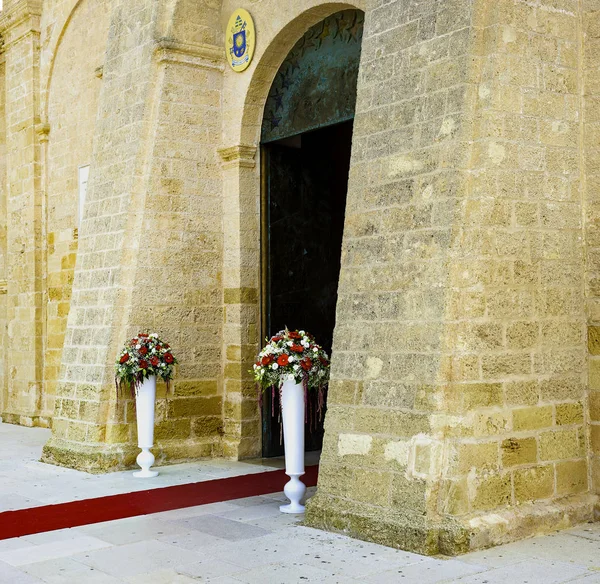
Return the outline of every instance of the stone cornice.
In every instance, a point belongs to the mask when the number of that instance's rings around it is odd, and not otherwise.
[[[224,50],[220,47],[215,45],[183,43],[171,39],[163,38],[156,43],[156,51],[159,62],[166,62],[177,63],[202,68],[224,71]]]
[[[239,167],[254,168],[256,164],[255,157],[257,151],[257,147],[253,145],[241,144],[218,149],[217,151],[222,161],[223,168]]]
[[[5,43],[1,50],[6,50],[6,48],[28,34],[34,32],[39,34],[40,30],[40,19],[42,12],[42,0],[20,0],[8,5],[0,14],[0,34],[5,39]],[[21,30],[13,30],[24,24],[28,24]]]

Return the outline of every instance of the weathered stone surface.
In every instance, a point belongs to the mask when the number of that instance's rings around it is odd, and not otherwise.
[[[600,134],[595,7],[585,3],[460,0],[425,2],[360,0],[367,14],[357,99],[327,419],[318,496],[309,504],[308,523],[425,553],[458,553],[590,519],[600,481]],[[6,422],[53,427],[53,437],[43,452],[46,461],[96,472],[126,467],[136,458],[135,408],[129,398],[116,399],[112,376],[113,359],[125,339],[142,329],[154,329],[171,343],[180,361],[172,394],[158,384],[156,461],[167,462],[205,456],[247,457],[260,453],[261,429],[255,389],[248,373],[260,341],[260,131],[264,102],[277,66],[304,31],[341,7],[321,0],[262,0],[251,7],[261,35],[253,65],[241,75],[223,68],[222,26],[231,5],[210,0],[5,1],[0,23],[4,43],[0,71],[0,313],[0,410]],[[78,216],[77,169],[89,163],[92,171],[82,217]]]
[[[347,460],[343,476],[329,456],[328,440],[335,443],[349,421],[364,434],[402,441],[403,480],[392,481],[391,502],[387,504],[379,489],[368,514],[407,525],[431,526],[429,549],[456,548],[480,547],[546,530],[590,514],[594,499],[572,503],[572,498],[586,492],[586,353],[600,354],[597,328],[588,327],[586,344],[585,290],[600,294],[594,265],[586,265],[581,181],[583,115],[578,100],[583,88],[577,72],[585,57],[572,44],[582,15],[572,4],[558,16],[547,6],[476,0],[472,2],[442,2],[419,13],[417,20],[435,19],[436,29],[426,41],[417,36],[397,45],[395,76],[385,74],[397,31],[383,16],[389,10],[403,11],[400,0],[375,9],[379,18],[367,19],[350,178],[332,370],[336,385],[367,379],[370,387],[416,384],[415,402],[398,399],[396,406],[406,424],[390,425],[383,416],[392,404],[369,396],[369,418],[362,420],[362,404],[345,399],[343,411],[331,396],[318,496],[307,517],[308,523],[352,530],[350,516],[368,512],[344,483],[362,463],[359,454]],[[350,331],[361,322],[386,326],[391,319],[397,332],[410,330],[411,344],[389,341],[377,346],[362,344]],[[393,108],[400,126],[392,129],[383,150],[384,129],[368,123],[373,114]],[[445,454],[436,466],[416,448],[417,440],[435,440]],[[438,521],[442,515],[468,525],[468,538],[451,529],[442,537]],[[391,315],[384,307],[384,292],[392,289],[402,300]],[[414,536],[403,528],[395,544],[415,550]],[[410,411],[426,413],[430,422],[416,429]],[[542,505],[563,500],[568,519]],[[595,243],[600,248],[595,213],[587,207]],[[448,33],[451,39],[447,53],[434,50]],[[600,375],[590,369],[590,386],[600,388]],[[589,444],[594,451],[600,448],[594,426]],[[416,500],[423,501],[420,515],[409,511]],[[363,309],[360,315],[350,309],[354,296]],[[386,39],[387,53],[372,50]],[[572,46],[569,60],[557,49]],[[378,538],[376,528],[368,526],[369,537]],[[359,294],[344,286],[351,281]],[[336,509],[331,520],[325,508]],[[407,510],[397,516],[403,500]]]

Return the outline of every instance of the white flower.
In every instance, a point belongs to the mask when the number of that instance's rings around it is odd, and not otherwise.
[[[152,333],[148,336],[155,338],[159,337],[158,336],[156,333]]]
[[[313,348],[313,352],[318,353],[318,349],[319,348],[315,347]]]
[[[286,344],[291,347],[293,344],[293,342],[292,341],[288,341]]]
[[[254,363],[253,368],[254,370],[258,369],[258,366],[255,364]]]
[[[278,365],[277,363],[273,363],[275,364],[271,364],[273,365],[271,366],[273,370],[277,370],[279,366]]]
[[[138,343],[135,347],[136,349],[140,349],[141,347],[140,343],[139,345]]]
[[[299,365],[294,365],[293,368],[296,372],[299,368]]]
[[[294,356],[290,356],[288,360],[291,363],[295,361],[296,360]]]
[[[299,332],[300,335],[304,336],[306,334],[305,331],[301,330]]]

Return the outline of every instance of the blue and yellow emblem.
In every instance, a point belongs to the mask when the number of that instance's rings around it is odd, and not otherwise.
[[[246,69],[251,63],[255,48],[256,38],[254,24],[251,16],[245,9],[237,9],[231,16],[228,23],[226,33],[226,51],[228,62],[234,71],[240,72]]]

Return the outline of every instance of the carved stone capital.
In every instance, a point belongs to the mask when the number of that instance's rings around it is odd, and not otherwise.
[[[50,125],[47,123],[40,123],[35,126],[35,130],[39,138],[39,142],[47,142],[49,138],[50,129]]]
[[[257,147],[253,145],[241,144],[222,148],[217,150],[222,162],[224,168],[238,167],[253,168],[256,166],[255,158],[257,150]]]

